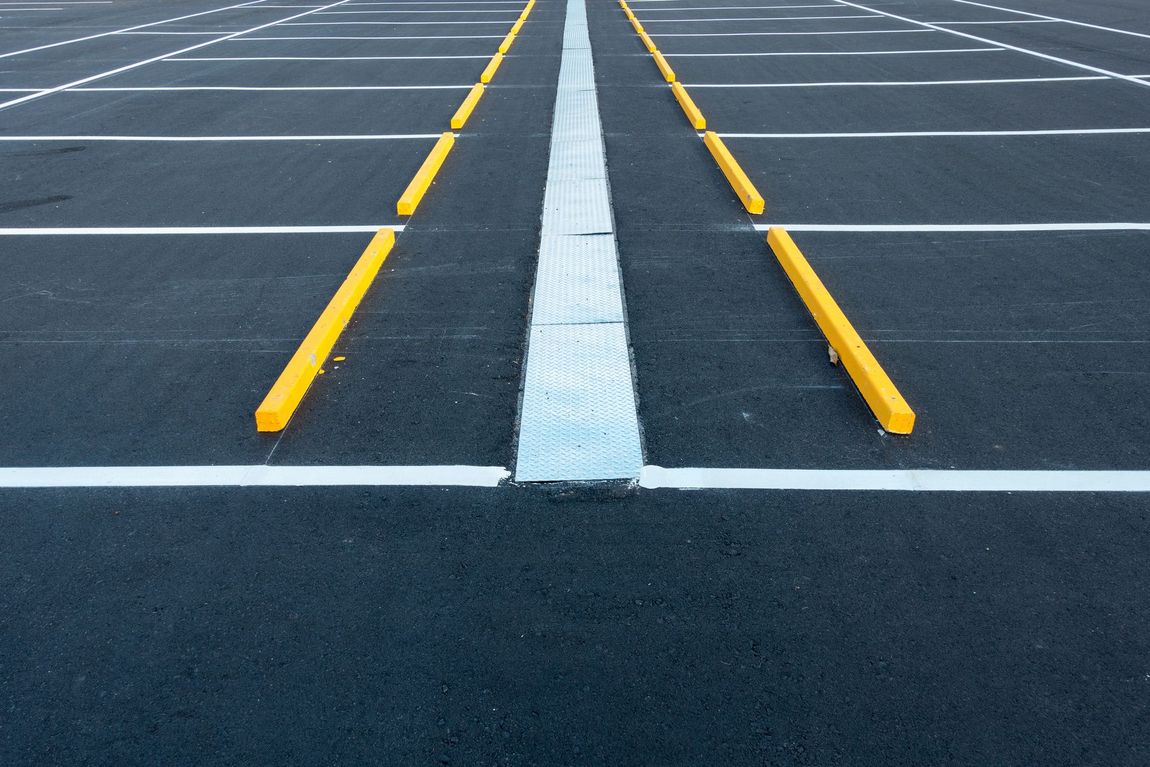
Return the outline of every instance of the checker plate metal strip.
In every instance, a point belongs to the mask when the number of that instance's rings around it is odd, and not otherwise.
[[[533,296],[515,474],[516,481],[553,481],[635,479],[640,475],[643,459],[601,129],[584,0],[568,0],[562,57],[552,129],[547,186],[544,199],[539,265]]]

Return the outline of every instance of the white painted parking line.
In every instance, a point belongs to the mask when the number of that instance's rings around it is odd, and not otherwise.
[[[0,488],[125,487],[292,487],[315,486],[449,486],[495,487],[511,475],[504,467],[460,466],[273,466],[259,465],[39,467],[17,468],[0,468]]]
[[[504,39],[505,35],[496,34],[492,35],[427,35],[403,36],[270,36],[235,38],[227,42],[268,41],[334,40],[446,40],[469,39]]]
[[[651,19],[642,22],[643,26],[658,23],[688,23],[772,21],[829,20],[865,18],[876,18],[875,15],[867,14],[863,15],[806,16],[784,17],[754,17],[718,18]]]
[[[585,0],[567,0],[562,54],[551,134],[550,156],[544,198],[538,269],[534,287],[519,424],[516,481],[564,481],[638,478],[643,458],[625,321],[617,251],[586,13]]]
[[[135,69],[143,66],[206,47],[213,44],[271,27],[289,20],[299,18],[316,13],[316,9],[310,9],[298,14],[237,32],[232,33],[201,43],[123,66],[20,97],[0,103],[0,110],[41,98],[98,80]],[[335,7],[347,2],[349,0],[339,0],[323,7],[328,8]]]
[[[148,23],[71,39],[14,51],[0,53],[0,58],[12,57],[72,44],[78,43],[146,28],[175,22],[229,10],[257,6],[264,0],[248,0],[250,1],[238,4]]]
[[[1150,34],[1094,24],[1048,15],[1035,13],[968,0],[952,0],[967,5],[976,6],[1001,11],[1077,26],[1143,38],[1150,38]]]
[[[1055,493],[1078,492],[1150,492],[1150,471],[1114,471],[904,470],[835,470],[676,468],[644,466],[638,485],[647,489],[743,489],[849,491],[974,492],[1048,492]]]
[[[713,6],[691,7],[659,8],[644,9],[643,13],[670,13],[675,12],[729,10],[766,10],[789,9],[830,8],[837,7],[832,4],[820,4],[816,5],[782,5],[750,6]]]
[[[355,91],[427,90],[472,90],[473,84],[462,84],[460,85],[383,85],[361,86],[148,86],[126,87],[84,87],[69,89],[65,92],[73,93],[82,92],[197,92],[201,91],[270,92]]]
[[[240,62],[269,61],[371,61],[394,60],[420,60],[491,59],[490,55],[482,54],[480,55],[433,55],[411,56],[330,56],[326,57],[318,56],[309,57],[303,56],[259,57],[183,57],[162,59],[163,62],[173,63],[186,62]]]
[[[292,141],[364,141],[438,139],[442,133],[422,133],[416,134],[286,135],[216,136],[186,136],[78,135],[74,136],[46,135],[41,136],[31,135],[14,136],[0,135],[0,142],[174,142],[269,142]]]
[[[1097,222],[1093,223],[1039,223],[1017,224],[797,224],[788,223],[754,224],[755,231],[766,232],[774,225],[796,232],[898,233],[902,232],[953,233],[1062,232],[1133,231],[1150,231],[1150,223]]]
[[[1150,128],[1101,128],[1097,129],[1072,129],[953,131],[858,132],[826,133],[722,133],[718,135],[723,138],[809,139],[862,138],[952,137],[993,137],[1082,135],[1119,134],[1150,134]]]
[[[746,52],[724,53],[664,53],[664,57],[729,57],[794,56],[850,56],[895,55],[938,54],[984,52],[1001,52],[1006,48],[963,48],[961,49],[937,49],[881,51],[814,51],[792,52]]]
[[[406,15],[421,14],[452,14],[483,13],[487,14],[496,13],[510,13],[511,9],[465,10],[461,9],[449,10],[420,10],[409,9],[405,10],[375,10],[353,11],[337,11],[325,12],[318,14],[322,16],[335,15],[370,14],[402,14]],[[518,17],[506,19],[506,23],[513,24]]]
[[[1053,23],[1053,20],[994,20],[992,21],[938,21],[926,22],[931,24],[951,26],[958,25],[1006,25],[1023,24],[1046,23]]]
[[[657,37],[661,38],[670,37],[705,37],[770,36],[815,36],[838,35],[883,34],[934,33],[934,30],[902,29],[893,30],[847,30],[815,32],[806,31],[802,32],[789,31],[785,32],[703,32],[681,33],[658,33]]]
[[[352,21],[298,22],[286,23],[281,26],[370,26],[374,25],[393,26],[411,25],[426,26],[455,25],[468,25],[491,24],[505,26],[512,22],[503,21],[472,20],[468,21]]]
[[[158,227],[50,227],[0,228],[0,236],[20,237],[33,236],[83,236],[212,235],[279,234],[317,234],[374,233],[385,227],[401,232],[406,228],[403,224],[371,224],[367,225],[300,226],[180,226]]]
[[[1070,77],[1005,78],[1001,79],[910,81],[843,81],[821,82],[763,83],[702,84],[694,83],[690,84],[690,88],[802,88],[819,87],[930,86],[1013,84],[1055,82],[1100,81],[1110,82],[1111,78],[1103,76],[1076,76]]]
[[[218,30],[208,32],[202,31],[198,32],[186,31],[162,31],[148,30],[144,31],[121,32],[116,34],[128,36],[214,36],[219,34]]]
[[[873,8],[846,0],[835,0],[840,4],[861,10],[869,11],[910,24],[942,31],[952,35],[987,44],[997,45],[1004,49],[1021,53],[1103,75],[1145,87],[1150,87],[1150,83],[1144,82],[1137,78],[1063,58],[1021,47],[1007,44],[991,39],[919,21],[906,17],[884,11],[880,11]]]

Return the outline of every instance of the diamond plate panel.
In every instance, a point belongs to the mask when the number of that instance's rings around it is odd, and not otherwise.
[[[515,481],[563,481],[630,478],[638,477],[643,461],[625,330],[621,323],[603,324],[533,326],[530,332]]]
[[[586,236],[545,236],[541,244],[539,266],[534,293],[532,317],[532,325],[624,322],[617,252],[613,234]]]

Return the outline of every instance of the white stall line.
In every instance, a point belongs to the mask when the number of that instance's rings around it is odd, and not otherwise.
[[[1037,223],[1015,224],[805,224],[755,223],[755,231],[765,232],[774,226],[782,227],[790,231],[799,232],[897,233],[908,232],[945,233],[1069,232],[1106,231],[1150,231],[1150,223],[1099,222],[1095,223]]]
[[[420,14],[457,14],[480,13],[490,14],[493,13],[509,13],[511,9],[467,10],[458,9],[456,10],[417,10],[409,9],[407,10],[376,10],[354,11],[340,11],[322,12],[317,15],[342,15],[365,14],[403,14],[407,15]],[[506,23],[513,24],[517,18],[507,18]]]
[[[849,81],[772,83],[690,84],[690,88],[788,88],[831,87],[918,86],[937,86],[1038,83],[1055,82],[1100,81],[1109,82],[1111,78],[1103,76],[1076,76],[1072,77],[1006,78],[1002,79],[972,80],[912,81]]]
[[[739,22],[762,21],[786,21],[809,20],[845,19],[868,18],[878,17],[869,13],[864,15],[807,16],[785,17],[750,17],[728,18],[706,18],[702,19],[696,18],[674,19],[650,19],[642,22],[643,26],[655,23],[691,23],[714,22]]]
[[[129,32],[150,27],[171,23],[197,17],[239,8],[256,7],[266,0],[249,0],[251,1],[238,4],[148,23],[71,39],[10,52],[0,53],[0,58],[4,58],[22,55],[39,51]]]
[[[970,0],[952,0],[964,4],[1018,14],[1061,23],[1115,33],[1143,38],[1150,38],[1150,34],[1094,24],[1048,15],[1035,13],[977,2]]]
[[[855,56],[888,55],[941,54],[958,53],[989,52],[1001,52],[1006,48],[964,48],[962,49],[934,49],[912,50],[882,51],[820,51],[798,52],[779,52],[693,53],[663,53],[666,58],[699,57],[740,57],[781,56]]]
[[[469,90],[473,88],[473,84],[462,84],[460,85],[404,85],[340,86],[149,86],[127,87],[84,87],[68,89],[68,93],[85,92],[195,92],[199,91],[272,92],[355,91],[427,90]]]
[[[823,32],[812,32],[808,31],[798,32],[793,31],[787,32],[704,32],[682,33],[658,33],[658,38],[673,37],[716,37],[739,36],[815,36],[838,35],[881,34],[933,33],[933,30],[903,29],[893,30],[846,30]]]
[[[1150,87],[1150,83],[1144,82],[1136,77],[1126,75],[1063,58],[1021,47],[1007,44],[991,39],[982,37],[917,20],[884,11],[880,11],[873,8],[846,0],[835,0],[841,5],[872,12],[910,24],[945,32],[949,34],[982,43],[1000,46],[1001,48],[1103,75],[1145,87]]]
[[[206,32],[202,31],[198,32],[184,31],[155,31],[149,30],[145,31],[122,32],[117,34],[128,36],[213,36],[218,35],[218,31],[214,31]]]
[[[513,22],[501,21],[473,20],[471,21],[344,21],[320,22],[295,22],[282,24],[285,26],[357,26],[380,25],[392,26],[409,25],[429,26],[450,25],[467,25],[492,24],[506,26]]]
[[[1053,23],[1053,20],[995,20],[993,21],[938,21],[926,22],[931,24],[951,26],[956,25],[1004,25],[1023,24],[1046,23]]]
[[[179,226],[157,227],[50,227],[0,228],[0,236],[18,237],[29,236],[110,236],[185,235],[235,235],[258,234],[317,234],[374,233],[384,226],[401,233],[406,228],[403,224],[372,224],[367,225],[297,226]]]
[[[712,6],[692,7],[658,8],[645,9],[643,13],[665,13],[682,12],[728,10],[766,10],[789,9],[832,8],[837,6],[825,4],[820,4],[816,5],[793,5],[739,6]]]
[[[950,492],[1139,492],[1150,492],[1150,471],[1117,471],[903,470],[835,470],[680,468],[644,466],[638,484],[645,489],[723,489]]]
[[[469,39],[503,39],[505,35],[496,34],[492,35],[426,35],[404,36],[278,36],[236,38],[228,42],[266,41],[332,40],[446,40]]]
[[[269,142],[292,141],[364,141],[438,139],[442,133],[422,133],[420,134],[370,134],[328,135],[288,135],[212,136],[158,136],[136,135],[44,135],[40,136],[32,135],[12,136],[0,135],[0,142],[180,142]]]
[[[162,59],[163,62],[173,63],[194,62],[230,62],[283,61],[371,61],[398,60],[402,61],[427,60],[490,59],[491,55],[434,55],[412,56],[345,56],[315,57],[297,56],[263,57],[183,57]]]
[[[456,466],[273,466],[259,465],[51,467],[0,468],[0,488],[67,488],[134,487],[293,487],[316,486],[451,486],[495,487],[511,475],[504,467]]]
[[[1115,134],[1150,134],[1150,128],[1102,128],[1097,129],[1005,130],[965,131],[923,131],[877,132],[809,133],[724,133],[718,134],[723,138],[754,138],[775,139],[894,138],[932,137],[993,137],[1031,136],[1092,135]]]
[[[173,51],[57,86],[49,88],[15,99],[0,103],[0,110],[66,90],[163,60],[209,46],[219,42],[274,26],[288,20],[299,18],[316,13],[316,9],[310,9],[301,13],[250,28],[178,50]],[[350,0],[336,0],[338,1],[322,7],[327,8],[342,5]]]
[[[637,479],[643,461],[602,132],[587,21],[585,0],[567,0],[561,63],[552,124],[549,163],[544,196],[538,270],[534,286],[519,424],[515,477],[517,481]]]

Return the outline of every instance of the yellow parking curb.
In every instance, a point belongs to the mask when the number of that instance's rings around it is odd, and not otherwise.
[[[765,210],[765,201],[717,134],[712,131],[704,133],[704,142],[724,174],[749,213],[760,214]]]
[[[480,82],[486,84],[491,81],[503,60],[503,53],[497,51],[483,71],[480,77]]]
[[[706,120],[685,89],[682,84],[677,81],[672,84],[672,91],[676,99],[679,103],[692,125],[697,130],[703,130],[706,126]]]
[[[767,241],[782,266],[829,343],[879,422],[886,431],[899,434],[911,434],[915,421],[915,414],[851,324],[784,228],[774,226],[768,230]]]
[[[440,137],[404,192],[397,202],[397,213],[401,216],[409,216],[413,214],[454,144],[455,138],[451,132],[445,132]]]
[[[277,432],[285,427],[312,383],[359,303],[374,279],[395,242],[394,230],[385,228],[378,231],[267,394],[255,413],[257,430],[261,432]]]
[[[450,123],[452,130],[457,130],[463,128],[467,120],[479,101],[485,90],[485,86],[480,83],[476,83],[461,104],[451,119]]]

